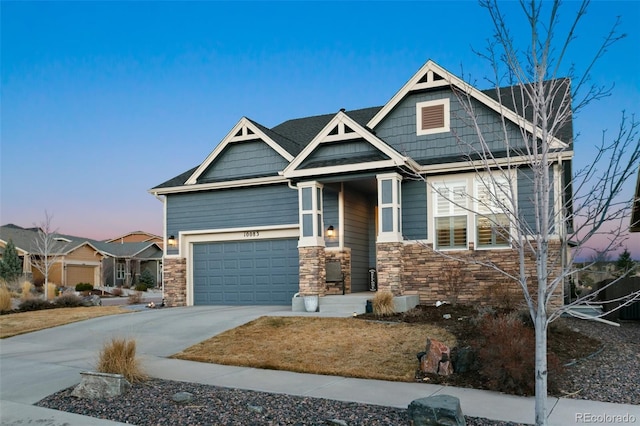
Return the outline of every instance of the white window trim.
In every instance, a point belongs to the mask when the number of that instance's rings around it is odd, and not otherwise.
[[[474,189],[474,211],[477,212],[473,214],[473,233],[472,238],[474,245],[474,249],[479,251],[488,250],[507,250],[512,248],[515,237],[513,223],[513,218],[514,206],[507,206],[510,211],[506,211],[499,208],[494,209],[482,207],[479,202],[479,190],[481,183],[481,179],[477,176],[473,179]],[[498,215],[496,214],[506,215],[510,225],[510,240],[508,244],[504,245],[492,245],[480,246],[478,240],[478,234],[477,223],[478,217],[485,217],[489,215]],[[498,181],[510,186],[513,182],[513,191],[512,198],[517,201],[517,185],[515,172],[508,177],[504,176],[499,176],[494,179]],[[488,173],[483,173],[480,178],[487,179],[492,179]],[[505,200],[506,204],[510,200]]]
[[[401,186],[402,176],[396,173],[389,173],[377,175],[378,201],[378,223],[377,242],[399,242],[403,241],[402,232],[401,191]],[[385,180],[392,180],[392,199],[391,203],[383,203],[382,198],[382,182]],[[383,208],[392,208],[392,231],[383,231],[383,225],[382,212]]]
[[[444,98],[436,100],[420,102],[416,103],[416,132],[418,136],[448,132],[450,131],[450,98]],[[444,125],[445,126],[431,129],[422,129],[422,109],[426,107],[436,106],[437,105],[444,105]]]
[[[438,202],[438,197],[440,197],[439,189],[448,189],[455,186],[465,185],[464,186],[468,192],[470,178],[461,176],[452,176],[452,177],[436,181],[432,183],[432,189],[431,197],[433,208],[431,213],[432,217],[431,219],[432,229],[430,233],[434,249],[438,251],[450,251],[469,250],[469,242],[473,240],[469,233],[472,226],[471,220],[472,214],[466,209],[468,206],[468,194],[465,198],[466,207],[458,207],[464,209],[464,212],[459,214],[454,214],[455,212],[451,211],[446,215],[439,215],[437,210]],[[437,248],[437,218],[444,217],[451,217],[453,216],[465,216],[467,233],[466,238],[466,243],[464,247],[451,247]],[[453,201],[448,201],[452,205],[453,207]],[[474,224],[472,228],[476,228]]]
[[[299,196],[299,221],[300,227],[299,247],[325,247],[324,232],[323,209],[322,203],[323,193],[323,184],[314,181],[302,182],[297,184]],[[303,210],[303,198],[302,194],[304,188],[311,188],[312,192],[312,208],[309,210]],[[312,214],[312,236],[304,236],[304,227],[303,218],[304,214]],[[318,200],[317,191],[320,188],[320,194]]]
[[[474,251],[499,250],[509,250],[513,248],[513,242],[516,237],[513,225],[513,220],[512,213],[516,211],[517,206],[512,206],[512,212],[505,212],[501,210],[493,213],[504,214],[506,213],[511,224],[511,244],[503,246],[488,246],[478,247],[477,234],[477,217],[484,215],[481,213],[475,213],[479,211],[477,199],[478,193],[479,176],[475,173],[464,173],[451,175],[428,177],[428,202],[427,206],[429,222],[429,228],[427,242],[433,245],[434,250],[441,251],[454,251],[466,250],[463,248],[436,248],[436,241],[437,236],[436,229],[436,218],[439,217],[437,213],[437,193],[436,189],[439,187],[449,187],[456,184],[465,183],[467,194],[467,205],[471,208],[465,212],[467,219],[467,251],[473,243]],[[507,182],[513,185],[513,201],[517,204],[517,190],[516,171],[514,170],[504,177]],[[490,177],[487,172],[480,175],[486,179]],[[489,209],[485,213],[490,214]]]

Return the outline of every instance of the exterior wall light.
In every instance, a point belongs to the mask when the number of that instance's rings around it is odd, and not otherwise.
[[[170,235],[167,241],[167,242],[170,247],[174,247],[177,246],[177,241],[174,235]]]
[[[331,224],[327,229],[326,234],[328,238],[333,238],[335,235],[335,230],[333,226]]]

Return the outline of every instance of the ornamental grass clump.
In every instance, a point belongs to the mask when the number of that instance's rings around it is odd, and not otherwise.
[[[24,281],[21,285],[21,300],[24,301],[31,298],[32,296],[32,291],[33,287],[32,283],[28,281]]]
[[[148,378],[146,374],[143,370],[140,362],[136,355],[136,340],[113,338],[105,344],[100,353],[97,367],[97,371],[102,373],[119,374],[123,375],[130,383],[142,382]]]
[[[10,311],[12,308],[12,302],[11,293],[8,289],[8,288],[1,284],[0,289],[0,311]]]
[[[388,291],[378,291],[372,300],[373,313],[380,316],[387,316],[391,315],[395,313],[395,309],[393,297],[392,293]]]

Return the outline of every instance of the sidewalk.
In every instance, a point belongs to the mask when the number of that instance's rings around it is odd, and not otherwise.
[[[172,359],[166,357],[209,336],[244,323],[261,315],[292,315],[275,307],[192,307],[186,308],[156,309],[90,320],[0,340],[0,425],[38,424],[46,426],[61,425],[114,425],[118,423],[32,406],[35,402],[53,393],[79,383],[80,372],[91,368],[96,352],[106,337],[124,329],[132,337],[137,338],[140,343],[139,351],[148,373],[157,378],[260,391],[355,402],[402,408],[406,408],[412,400],[438,394],[448,394],[460,399],[463,413],[468,416],[524,423],[534,423],[534,399],[500,394],[495,392],[419,383],[391,382],[217,365]],[[553,425],[594,424],[640,424],[640,406],[558,398],[549,398],[549,423]],[[158,334],[158,328],[149,324],[163,324],[162,332]]]

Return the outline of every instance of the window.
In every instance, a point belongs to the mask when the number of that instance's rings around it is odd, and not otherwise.
[[[121,280],[125,279],[125,264],[121,263],[117,263],[116,278],[116,279]]]
[[[450,182],[434,185],[434,193],[435,241],[436,249],[467,249],[467,219],[468,213],[466,209],[467,194],[465,181],[458,181],[456,182]]]
[[[417,135],[423,135],[446,132],[450,131],[450,103],[449,99],[440,99],[440,100],[421,102],[416,104],[416,111]]]
[[[324,245],[323,234],[322,194],[322,185],[315,182],[307,182],[299,184],[300,220],[301,229],[300,232],[300,246],[319,246]]]
[[[476,234],[476,243],[478,248],[505,247],[510,246],[510,234],[511,232],[508,214],[511,209],[510,194],[510,188],[508,180],[500,176],[487,177],[483,178],[477,178],[475,182],[476,190]]]
[[[401,206],[401,176],[395,173],[377,176],[378,182],[378,196],[379,214],[380,220],[379,224],[378,241],[391,242],[402,241]]]

